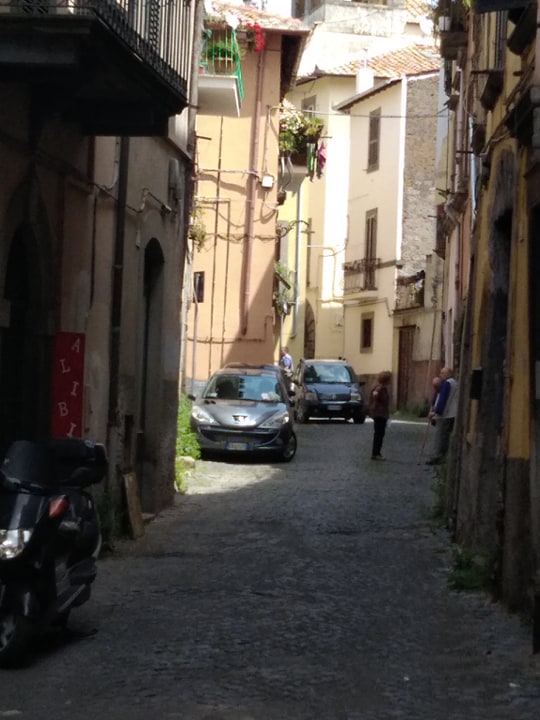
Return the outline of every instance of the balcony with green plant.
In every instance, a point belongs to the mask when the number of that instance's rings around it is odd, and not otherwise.
[[[242,72],[242,59],[247,51],[239,45],[236,29],[220,27],[216,29],[206,28],[203,33],[203,40],[199,66],[199,112],[203,114],[226,115],[238,115],[244,96],[244,88]]]

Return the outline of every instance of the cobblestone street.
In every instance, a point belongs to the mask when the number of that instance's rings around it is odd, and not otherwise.
[[[199,462],[186,495],[177,497],[177,504],[150,524],[142,540],[119,543],[112,555],[101,560],[93,598],[72,616],[73,636],[59,637],[52,645],[42,643],[30,667],[1,673],[0,716],[28,720],[350,720],[537,720],[540,716],[540,661],[531,654],[530,630],[482,595],[453,592],[447,586],[451,550],[446,532],[431,527],[433,470],[418,462],[425,424],[393,421],[382,450],[387,462],[369,461],[373,426],[322,422],[298,427],[299,450],[291,464]]]

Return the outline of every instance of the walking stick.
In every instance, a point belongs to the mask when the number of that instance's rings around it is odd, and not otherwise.
[[[420,465],[423,456],[428,434],[429,429],[431,425],[431,421],[428,417],[428,419],[426,427],[424,434],[422,443],[418,460],[417,464]]]

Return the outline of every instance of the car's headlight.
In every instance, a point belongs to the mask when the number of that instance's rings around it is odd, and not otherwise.
[[[361,397],[359,392],[355,391],[351,391],[350,398],[353,401],[360,401]]]
[[[305,394],[305,400],[310,401],[317,401],[318,397],[317,393],[313,390],[307,390]]]
[[[0,530],[0,559],[11,559],[17,557],[22,552],[32,536],[32,529],[16,529],[14,530]]]
[[[261,423],[260,427],[273,428],[278,428],[290,422],[290,417],[288,412],[279,411],[273,415],[268,418],[265,422]]]
[[[213,416],[203,408],[198,406],[193,406],[191,413],[191,417],[195,422],[214,425],[218,423]]]

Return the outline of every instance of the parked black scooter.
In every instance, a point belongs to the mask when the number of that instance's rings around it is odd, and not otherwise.
[[[0,668],[18,665],[27,657],[34,634],[53,625],[65,625],[72,608],[81,605],[89,599],[91,585],[96,576],[96,562],[101,546],[101,535],[98,516],[92,496],[85,488],[101,481],[107,471],[107,455],[103,445],[82,439],[60,438],[42,444],[18,440],[9,447],[0,469]]]

